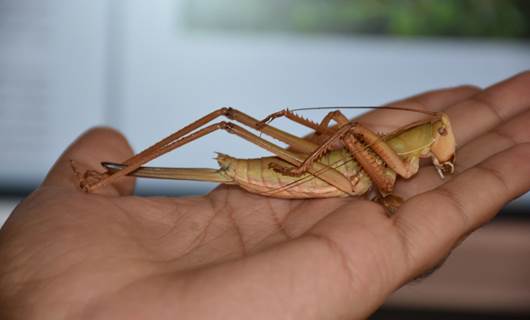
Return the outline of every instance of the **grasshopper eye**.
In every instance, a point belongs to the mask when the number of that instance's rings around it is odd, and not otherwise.
[[[440,135],[442,136],[446,136],[448,133],[446,128],[444,127],[439,127],[441,128],[437,128],[439,129],[437,130]]]

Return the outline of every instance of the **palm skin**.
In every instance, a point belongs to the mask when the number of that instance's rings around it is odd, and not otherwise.
[[[468,87],[438,90],[400,101],[394,105],[443,110],[450,115],[458,141],[457,174],[447,181],[440,180],[432,167],[426,166],[411,180],[397,182],[396,193],[407,200],[391,219],[378,204],[358,198],[311,200],[283,200],[253,195],[233,186],[222,186],[205,196],[181,198],[133,197],[134,179],[126,178],[93,194],[82,193],[70,166],[70,159],[87,169],[96,169],[101,160],[121,162],[133,154],[123,136],[109,129],[94,129],[85,134],[67,150],[52,169],[42,186],[20,204],[0,231],[0,315],[6,319],[117,319],[232,318],[350,319],[366,317],[380,306],[388,295],[405,283],[437,265],[467,234],[492,218],[505,203],[530,189],[530,110],[530,73],[524,73],[484,90]],[[389,130],[409,123],[415,115],[379,109],[359,119],[375,129]]]

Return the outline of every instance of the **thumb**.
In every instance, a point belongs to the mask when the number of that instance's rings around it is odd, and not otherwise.
[[[49,172],[42,185],[60,187],[80,190],[79,183],[80,183],[78,175],[82,174],[88,170],[95,170],[99,172],[104,172],[104,168],[100,165],[101,161],[122,162],[133,155],[132,149],[123,135],[114,129],[98,127],[89,130],[76,139],[64,152],[59,158]],[[101,190],[101,193],[127,195],[132,193],[134,189],[134,178],[126,177],[116,183]]]

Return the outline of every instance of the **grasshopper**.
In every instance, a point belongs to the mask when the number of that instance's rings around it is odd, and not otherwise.
[[[444,113],[393,107],[382,108],[421,112],[431,115],[430,119],[416,122],[385,135],[379,135],[359,122],[351,121],[338,110],[328,113],[319,124],[298,115],[294,111],[323,108],[286,109],[272,114],[260,121],[238,110],[231,108],[220,108],[179,130],[122,163],[101,162],[107,171],[103,173],[89,170],[81,177],[81,189],[90,192],[127,175],[151,178],[206,181],[238,185],[247,191],[266,196],[291,199],[360,196],[375,188],[383,198],[390,199],[397,176],[408,179],[419,171],[420,158],[430,157],[441,178],[454,172],[455,150],[455,139],[448,116]],[[219,153],[217,159],[219,169],[143,167],[145,163],[217,130],[223,130],[240,137],[274,154],[275,156],[251,159],[238,159]],[[298,137],[270,125],[271,120],[284,117],[312,129],[323,139],[324,143],[315,143],[314,139]],[[287,144],[289,148],[283,148],[247,130],[239,123]],[[221,115],[231,120],[206,125]],[[331,126],[332,120],[338,124]]]

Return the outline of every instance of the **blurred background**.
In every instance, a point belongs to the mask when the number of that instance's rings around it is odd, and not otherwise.
[[[378,105],[426,90],[463,84],[487,86],[530,67],[530,2],[521,0],[379,0],[151,0],[0,0],[0,216],[0,225],[19,200],[35,188],[64,148],[83,131],[95,125],[109,125],[122,131],[137,151],[220,106],[233,106],[259,118],[282,108],[339,105]],[[530,315],[530,199],[528,195],[507,206],[495,221],[470,237],[433,276],[400,289],[373,318],[378,319],[425,318],[506,319]],[[215,167],[214,150],[240,157],[264,156],[263,151],[220,131],[155,162],[156,166]],[[213,188],[212,184],[187,182],[141,181],[137,191],[142,194],[186,195],[204,193]],[[276,124],[296,134],[307,134],[305,129],[280,120]],[[311,112],[306,115],[319,120],[323,113]]]

